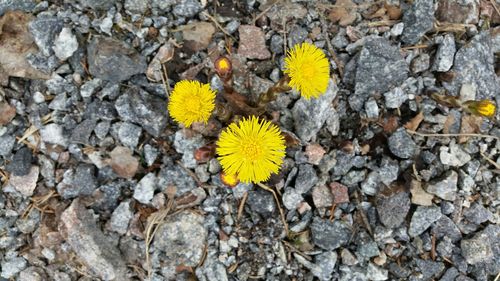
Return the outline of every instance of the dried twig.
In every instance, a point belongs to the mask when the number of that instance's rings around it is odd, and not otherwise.
[[[342,79],[344,75],[344,70],[343,72],[344,67],[343,63],[340,61],[336,55],[334,50],[331,44],[327,29],[327,25],[325,20],[324,17],[320,17],[320,21],[322,25],[322,31],[323,35],[325,38],[327,43],[327,47],[330,54],[336,65],[337,65],[340,78]]]
[[[465,136],[470,137],[489,138],[500,139],[500,137],[495,136],[491,135],[480,134],[470,133],[447,134],[427,133],[422,133],[406,129],[406,131],[410,134],[416,135],[424,137],[456,137]]]
[[[202,14],[210,19],[217,27],[218,28],[226,35],[231,38],[235,41],[236,41],[236,38],[230,34],[220,25],[216,19],[207,12],[205,11],[203,11]]]
[[[248,192],[245,192],[243,196],[239,206],[238,209],[237,217],[237,221],[239,221],[242,215],[242,214],[244,207],[245,204],[248,196]]]
[[[500,169],[500,165],[484,154],[484,153],[480,151],[480,155],[497,169]]]
[[[271,188],[261,183],[257,183],[257,185],[263,189],[272,193],[276,202],[280,215],[282,222],[284,226],[286,235],[287,235],[288,237],[289,233],[288,225],[285,218],[283,208],[282,210],[281,205],[275,191]]]
[[[252,24],[255,25],[257,20],[263,16],[276,4],[282,1],[283,0],[278,0],[276,1],[271,4],[265,9],[255,17]]]

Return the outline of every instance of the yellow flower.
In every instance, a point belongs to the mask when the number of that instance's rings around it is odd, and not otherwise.
[[[287,56],[285,59],[285,68],[284,72],[290,77],[289,85],[301,93],[304,98],[309,99],[312,97],[316,98],[325,93],[327,89],[330,76],[330,69],[329,62],[322,50],[311,44],[307,43],[303,43],[299,45],[295,45],[293,49],[289,51]]]
[[[471,112],[473,114],[490,118],[494,116],[496,111],[496,106],[494,102],[489,100],[482,100],[478,101],[467,101],[463,103],[467,110]]]
[[[182,80],[176,84],[170,96],[170,99],[168,105],[168,109],[172,118],[177,122],[182,124],[187,127],[190,127],[193,122],[207,122],[211,114],[215,107],[214,100],[215,102],[215,92],[211,90],[209,84],[202,84],[197,81]]]
[[[285,156],[285,141],[279,128],[268,121],[252,116],[237,123],[233,123],[221,133],[217,146],[218,159],[224,171],[228,175],[236,175],[240,181],[246,183],[251,182],[256,183],[268,180],[271,174],[278,172]]]

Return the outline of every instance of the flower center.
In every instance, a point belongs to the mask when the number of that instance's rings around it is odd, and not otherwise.
[[[315,76],[315,69],[314,65],[310,64],[303,64],[301,73],[302,71],[303,78],[309,80],[314,78]]]
[[[194,97],[188,98],[185,101],[186,108],[188,113],[194,114],[198,114],[200,112],[201,108],[201,104],[196,96],[192,96]]]
[[[260,145],[257,144],[253,141],[248,141],[250,142],[243,143],[242,146],[242,153],[245,159],[249,160],[254,161],[260,158],[262,151]]]

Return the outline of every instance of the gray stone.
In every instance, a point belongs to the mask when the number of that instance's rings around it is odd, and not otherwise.
[[[113,7],[113,3],[116,1],[108,0],[78,0],[78,1],[83,7],[88,8],[100,10],[106,10],[112,7]]]
[[[384,94],[385,102],[386,107],[391,109],[395,108],[399,108],[407,99],[408,101],[408,94],[407,94],[399,87],[397,87]]]
[[[78,42],[76,36],[72,32],[71,28],[64,27],[55,39],[53,49],[55,53],[56,57],[63,61],[67,59],[72,56],[74,52],[78,49]]]
[[[455,278],[460,275],[459,274],[458,270],[454,267],[450,267],[441,278],[439,281],[455,281]]]
[[[454,63],[452,70],[456,74],[450,83],[442,82],[446,89],[453,95],[457,95],[464,84],[471,84],[475,86],[477,90],[476,99],[496,99],[500,94],[500,87],[498,87],[500,80],[495,72],[491,38],[489,32],[483,32],[473,38],[470,43],[466,44],[456,52]]]
[[[290,30],[287,37],[288,37],[288,46],[293,47],[298,44],[302,43],[308,37],[309,33],[306,29],[298,25],[294,25]]]
[[[72,130],[72,134],[71,135],[70,140],[72,143],[85,144],[89,144],[89,139],[92,132],[95,129],[96,125],[96,120],[94,119],[85,119]]]
[[[36,7],[37,3],[35,0],[0,0],[0,16],[2,16],[5,12],[9,11],[22,10],[20,11],[30,12]]]
[[[463,210],[463,216],[469,221],[476,224],[480,224],[485,222],[489,220],[493,222],[494,221],[494,217],[492,213],[488,210],[481,204],[476,202],[473,202],[470,207]]]
[[[31,150],[27,147],[22,147],[15,153],[11,162],[6,166],[6,170],[12,174],[13,175],[18,176],[22,176],[27,175],[30,171],[33,159]]]
[[[323,249],[328,250],[334,250],[338,248],[347,244],[350,238],[351,234],[351,228],[344,222],[337,220],[333,221],[333,222],[328,219],[321,219],[315,216],[311,225],[311,233],[314,244]]]
[[[429,69],[430,63],[430,56],[426,53],[422,53],[413,59],[411,63],[411,71],[416,74],[416,73],[420,73],[425,71]]]
[[[56,17],[41,13],[34,20],[29,23],[29,30],[33,36],[33,38],[40,51],[45,57],[49,57],[53,53],[52,48],[55,38],[59,33],[63,27],[63,21]]]
[[[445,268],[444,264],[441,262],[429,260],[416,259],[416,262],[417,266],[422,274],[423,280],[430,280],[434,278],[436,278],[441,275]]]
[[[282,196],[283,203],[285,207],[289,210],[295,210],[302,201],[304,200],[302,196],[296,189],[292,188],[286,188],[285,191]]]
[[[62,146],[63,147],[67,147],[68,143],[68,139],[65,134],[62,126],[58,124],[53,123],[43,126],[40,130],[40,135],[43,142]]]
[[[299,168],[295,183],[295,188],[297,192],[303,194],[303,193],[307,193],[318,181],[318,177],[315,170],[313,166],[309,164],[303,164],[299,166]]]
[[[184,211],[171,216],[168,216],[166,220],[159,228],[155,236],[154,243],[155,248],[165,253],[166,257],[165,262],[175,266],[181,265],[193,267],[197,266],[203,257],[204,252],[207,241],[207,231],[203,225],[205,219],[202,215],[188,211]]]
[[[115,107],[118,113],[123,120],[135,123],[142,126],[148,133],[156,137],[158,137],[166,126],[167,122],[167,113],[165,107],[165,101],[142,90],[135,88],[130,88],[117,99],[115,103]]]
[[[445,165],[453,166],[456,167],[460,167],[464,165],[470,161],[471,160],[471,156],[461,148],[461,146],[452,142],[449,147],[449,152],[445,147],[441,147],[441,150],[439,155],[440,157],[441,162]]]
[[[454,36],[451,34],[446,34],[442,42],[440,43],[435,56],[434,61],[432,68],[433,71],[444,72],[449,71],[453,64],[456,49]]]
[[[133,198],[140,202],[144,204],[150,204],[155,192],[158,180],[155,174],[154,173],[150,173],[145,176],[139,181],[134,189],[134,191]]]
[[[387,158],[383,158],[380,164],[380,166],[378,170],[377,170],[380,181],[387,186],[388,186],[398,178],[399,172],[399,165],[398,161]]]
[[[208,258],[203,264],[203,266],[196,269],[196,277],[197,275],[199,281],[209,281],[213,280],[222,281],[228,281],[226,266],[220,262],[218,262],[216,258]]]
[[[388,140],[389,150],[396,156],[403,159],[407,159],[410,158],[416,153],[417,147],[415,143],[409,134],[403,129],[399,129],[391,135]]]
[[[66,111],[68,107],[68,99],[66,93],[60,93],[59,95],[58,93],[50,103],[48,107],[53,110]]]
[[[349,103],[352,108],[357,111],[362,110],[364,101],[374,94],[380,94],[388,91],[404,82],[408,76],[409,69],[407,64],[400,53],[399,48],[392,46],[388,40],[377,36],[366,37],[366,41],[360,53],[355,79],[355,93],[349,97]]]
[[[172,166],[168,166],[161,169],[158,175],[158,186],[163,189],[169,186],[176,186],[177,188],[176,195],[179,196],[196,188],[197,185],[193,178],[187,173],[185,169],[182,168],[178,165],[174,165]]]
[[[141,136],[142,131],[141,127],[138,126],[128,122],[122,122],[118,130],[118,137],[120,141],[123,145],[128,147],[132,149],[136,148],[139,142],[140,134]]]
[[[418,206],[416,210],[412,216],[408,233],[411,237],[415,237],[423,233],[427,229],[435,222],[441,218],[442,214],[439,207],[435,206],[429,206],[431,207],[423,206]]]
[[[432,228],[431,232],[435,235],[437,239],[440,239],[444,237],[448,237],[452,242],[456,242],[462,238],[462,235],[459,229],[453,221],[447,216],[443,215],[440,219],[436,221],[432,227]]]
[[[405,44],[416,44],[426,32],[432,29],[435,20],[434,13],[434,0],[421,0],[419,1],[414,1],[410,8],[404,11],[403,19],[404,27],[403,33],[401,39]]]
[[[270,48],[271,52],[277,54],[283,54],[284,42],[283,44],[284,40],[283,37],[277,34],[276,34],[271,37]]]
[[[378,256],[379,256],[380,252],[377,243],[365,232],[360,232],[356,240],[356,242],[358,246],[356,251],[356,255],[360,260],[364,261],[368,260],[373,257]]]
[[[146,144],[143,149],[144,153],[145,163],[146,161],[147,166],[151,166],[156,160],[159,154],[159,150],[155,147],[151,146],[150,144]]]
[[[112,124],[108,121],[104,121],[97,123],[97,124],[94,129],[94,132],[97,137],[102,140],[103,139],[106,137],[110,129],[111,125]]]
[[[83,84],[80,89],[80,94],[83,98],[87,98],[91,97],[98,88],[102,86],[102,80],[98,79],[99,78],[95,78],[93,79],[88,81]]]
[[[74,198],[80,196],[90,196],[94,191],[97,187],[97,184],[95,176],[95,166],[88,164],[81,163],[77,166],[75,170],[70,169],[65,172],[62,180],[57,186],[57,190],[60,195],[64,199]]]
[[[315,256],[315,265],[311,270],[312,273],[321,280],[323,281],[331,280],[332,276],[333,271],[334,273],[336,263],[337,261],[337,253],[334,251],[327,251]]]
[[[1,136],[0,137],[0,156],[5,156],[3,157],[10,155],[15,143],[15,136],[12,134],[6,134]]]
[[[458,174],[453,170],[446,173],[443,179],[438,181],[429,183],[426,189],[427,192],[436,195],[442,199],[450,201],[454,201],[456,197],[458,177]]]
[[[199,1],[195,0],[180,0],[178,4],[174,6],[173,11],[174,14],[179,17],[192,17],[199,13],[202,9],[202,7]]]
[[[264,190],[260,188],[252,191],[248,194],[247,204],[253,212],[260,214],[265,217],[269,217],[276,211],[276,205],[272,193]]]
[[[147,67],[146,59],[135,50],[123,42],[111,38],[99,36],[95,36],[88,46],[87,51],[89,71],[94,77],[114,82],[118,82],[129,79],[133,75],[144,73]]]
[[[305,98],[301,98],[297,101],[292,109],[292,113],[294,120],[295,131],[297,135],[302,141],[307,142],[314,138],[330,116],[333,109],[332,102],[337,94],[338,88],[334,82],[330,79],[329,85],[325,93],[318,98],[307,100]]]
[[[377,266],[374,264],[370,262],[368,265],[367,270],[367,276],[369,276],[369,280],[380,281],[389,279],[388,278],[388,270]]]
[[[379,108],[377,103],[375,99],[371,97],[366,101],[365,106],[365,111],[368,119],[377,119],[379,116]]]
[[[26,175],[20,176],[12,174],[9,179],[9,185],[13,187],[24,196],[28,197],[32,196],[36,187],[38,179],[39,173],[39,166],[31,166]]]
[[[197,162],[194,156],[194,151],[199,148],[205,145],[205,141],[202,135],[189,130],[185,130],[181,129],[175,133],[174,140],[174,147],[177,152],[183,155],[182,158],[182,162],[186,168],[196,168]]]
[[[405,220],[410,208],[411,204],[409,194],[406,192],[402,191],[391,195],[387,197],[382,195],[379,196],[377,202],[377,210],[380,220],[386,227],[391,228],[395,228],[400,226]]]
[[[126,234],[130,220],[132,219],[134,214],[133,213],[130,207],[130,202],[128,201],[124,201],[120,203],[120,204],[113,212],[109,222],[109,228],[113,231],[114,231],[122,235]]]
[[[69,207],[61,214],[61,218],[59,224],[59,232],[70,246],[76,255],[88,268],[92,272],[94,276],[104,280],[128,280],[126,274],[127,268],[123,259],[114,241],[112,241],[111,237],[105,236],[96,223],[91,210],[87,210],[80,202],[79,199],[75,199]]]
[[[7,260],[2,259],[1,266],[1,272],[0,277],[8,279],[12,278],[27,267],[27,260],[22,257],[17,257]]]
[[[131,13],[140,14],[144,14],[147,10],[149,5],[149,1],[139,0],[126,0],[124,4],[125,9],[131,12]]]
[[[468,264],[476,264],[482,262],[487,262],[494,258],[494,255],[490,239],[487,234],[483,232],[478,232],[473,238],[469,239],[465,239],[461,241],[461,246],[462,256],[464,257]],[[496,235],[498,236],[498,232]]]

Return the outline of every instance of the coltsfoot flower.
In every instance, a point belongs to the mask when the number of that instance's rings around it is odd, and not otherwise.
[[[470,112],[476,115],[485,117],[490,118],[494,116],[496,111],[496,106],[494,102],[489,100],[481,100],[479,101],[467,101],[463,103],[463,106]]]
[[[207,122],[211,114],[215,107],[214,101],[216,96],[215,92],[211,90],[209,84],[203,84],[197,81],[183,80],[176,84],[170,96],[170,99],[168,105],[168,109],[171,116],[175,121],[182,124],[187,127],[189,127],[195,122]]]
[[[325,93],[327,89],[330,76],[330,69],[329,62],[322,50],[309,43],[303,43],[294,46],[294,48],[289,51],[287,56],[285,59],[285,68],[284,72],[290,77],[289,85],[298,91],[304,98],[309,99],[312,97],[316,98]]]
[[[251,182],[256,183],[268,180],[272,173],[277,173],[282,165],[285,154],[285,141],[279,128],[275,125],[268,121],[253,116],[241,120],[237,123],[233,123],[221,133],[220,137],[217,143],[217,150],[218,157],[224,172],[228,175],[235,175],[242,182],[246,183]]]

